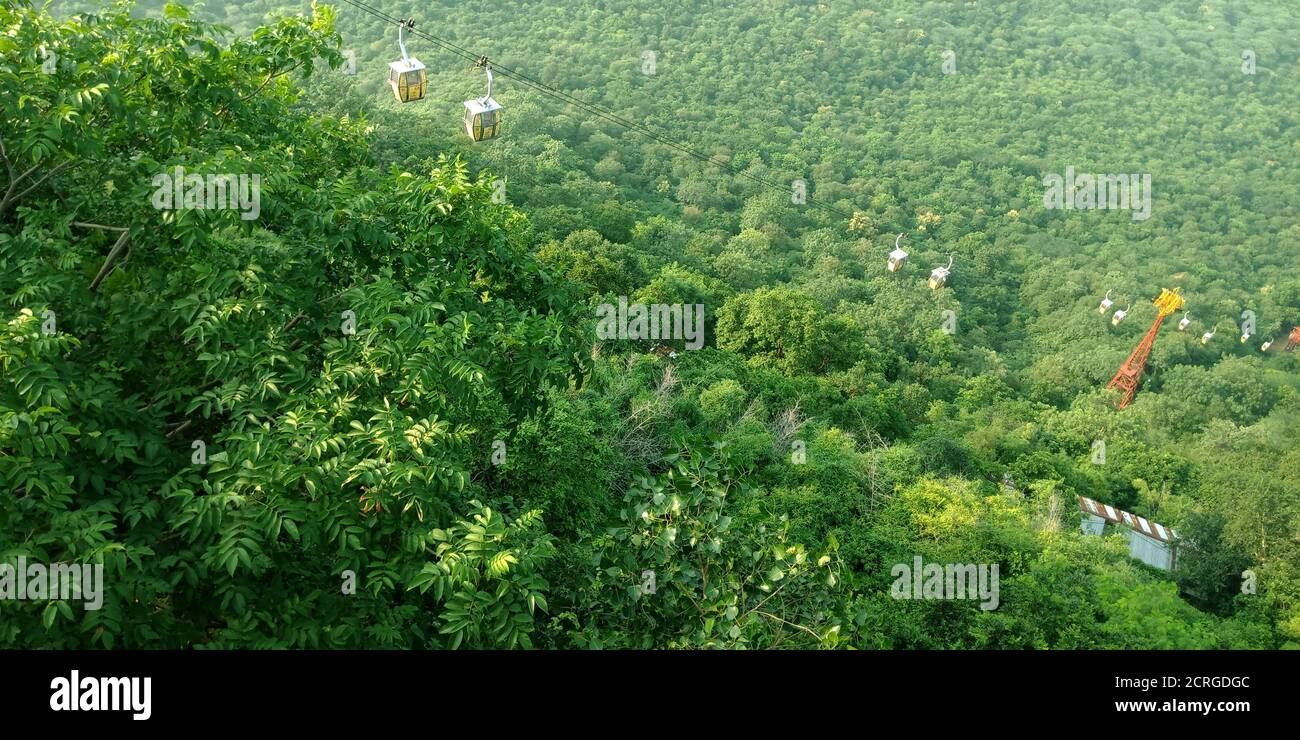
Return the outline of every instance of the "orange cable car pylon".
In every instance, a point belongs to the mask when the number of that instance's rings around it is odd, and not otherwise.
[[[1300,346],[1300,326],[1295,326],[1289,336],[1287,345],[1285,349],[1288,351],[1294,350],[1298,346]]]
[[[1109,383],[1106,388],[1119,388],[1125,393],[1117,408],[1124,408],[1132,402],[1160,326],[1165,318],[1184,306],[1185,302],[1177,288],[1174,290],[1162,289],[1161,295],[1152,302],[1158,309],[1158,315],[1148,331],[1139,344]]]

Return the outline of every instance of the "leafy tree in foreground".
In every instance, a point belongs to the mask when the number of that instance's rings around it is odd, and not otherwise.
[[[460,565],[451,569],[450,597],[409,591],[429,562],[446,563],[456,551],[431,553],[428,547],[470,502],[492,454],[491,443],[541,407],[546,388],[574,373],[578,334],[568,287],[549,276],[528,252],[521,217],[491,202],[488,183],[445,159],[423,174],[367,169],[362,123],[319,119],[293,110],[289,76],[318,57],[339,61],[330,12],[282,20],[225,46],[220,32],[170,5],[165,20],[131,20],[124,7],[62,23],[20,4],[0,9],[0,25],[23,44],[1,46],[5,155],[15,196],[0,215],[0,291],[8,314],[0,335],[0,463],[0,557],[47,562],[103,562],[109,566],[103,609],[83,612],[62,602],[5,602],[0,624],[0,644],[31,646],[440,646],[450,644],[525,644],[529,630],[512,610],[505,629],[488,619],[469,633],[450,629],[474,580]],[[199,175],[252,172],[261,176],[260,216],[247,220],[232,210],[160,210],[151,206],[154,175],[177,166]],[[544,584],[527,576],[532,558],[514,554],[488,561],[485,577],[529,590],[529,617]],[[43,45],[60,51],[58,72],[43,77],[35,50]],[[45,172],[31,185],[13,172]]]

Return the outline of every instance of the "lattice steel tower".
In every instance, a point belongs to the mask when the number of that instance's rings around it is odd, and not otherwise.
[[[1125,393],[1118,406],[1121,410],[1132,402],[1160,326],[1165,318],[1184,306],[1185,302],[1177,288],[1174,290],[1162,289],[1161,295],[1152,302],[1158,309],[1158,315],[1148,331],[1139,344],[1109,383],[1107,388],[1119,388]]]

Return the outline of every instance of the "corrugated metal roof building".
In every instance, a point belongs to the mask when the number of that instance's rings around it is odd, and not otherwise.
[[[1107,524],[1121,525],[1129,538],[1131,556],[1152,566],[1165,570],[1172,570],[1176,564],[1177,532],[1142,517],[1078,495],[1079,509],[1083,514],[1081,528],[1084,534],[1102,534]]]

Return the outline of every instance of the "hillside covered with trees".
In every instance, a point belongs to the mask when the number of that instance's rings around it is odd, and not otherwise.
[[[831,3],[748,0],[647,5],[626,0],[527,0],[514,4],[362,2],[417,24],[405,43],[429,68],[425,100],[399,104],[387,84],[387,63],[399,58],[396,26],[349,2],[102,3],[10,1],[0,12],[0,560],[105,564],[102,609],[47,598],[0,602],[0,646],[71,648],[1300,648],[1300,352],[1285,348],[1300,319],[1300,18],[1291,2],[1149,0]],[[894,566],[923,562],[997,564],[1001,582],[996,609],[972,600],[897,598]],[[1150,174],[1149,211],[1047,208],[1047,176],[1066,172]],[[476,144],[464,134],[462,101],[483,94],[484,73],[415,32],[447,40],[605,111],[606,117],[499,73],[492,95],[505,106],[501,137]],[[703,342],[606,337],[597,326],[601,306],[620,302],[703,306]],[[1167,572],[1134,559],[1123,536],[1081,533],[1080,495],[1177,531],[1178,565]],[[1152,301],[1166,287],[1187,301],[1159,330],[1134,401],[1122,409],[1108,384],[1158,316]],[[259,175],[260,200],[227,209],[185,207],[184,174]],[[895,273],[885,261],[902,233],[909,260]],[[951,278],[932,289],[925,278],[952,257]],[[618,117],[664,134],[646,138]]]

